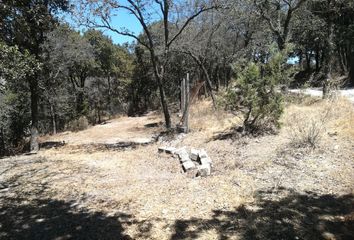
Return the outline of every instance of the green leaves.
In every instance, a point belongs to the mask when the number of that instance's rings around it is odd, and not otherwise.
[[[2,42],[0,42],[0,79],[2,79],[6,82],[10,83],[17,80],[25,80],[25,78],[33,75],[36,71],[40,69],[40,63],[32,56],[26,51],[23,53],[20,52],[17,46],[12,47],[8,46]]]
[[[226,104],[228,109],[241,109],[244,116],[244,124],[243,128],[245,132],[252,133],[259,133],[272,130],[279,127],[279,119],[283,111],[283,106],[281,93],[276,90],[279,85],[287,82],[289,75],[292,71],[291,67],[287,66],[286,62],[289,50],[278,51],[275,46],[271,46],[268,51],[268,57],[264,63],[249,62],[241,71],[241,68],[234,68],[240,70],[234,88],[228,91]]]

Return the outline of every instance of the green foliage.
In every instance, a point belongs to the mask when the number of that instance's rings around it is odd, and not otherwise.
[[[28,51],[26,51],[23,53],[20,52],[17,46],[11,47],[0,41],[0,78],[7,82],[12,82],[18,80],[23,80],[27,77],[32,76],[36,71],[40,69],[40,65],[33,56],[30,55]]]
[[[241,109],[244,117],[243,128],[243,132],[254,133],[258,133],[275,129],[280,127],[279,119],[283,111],[283,100],[281,94],[277,89],[277,86],[288,81],[288,77],[290,72],[286,64],[287,55],[285,51],[280,52],[271,47],[270,56],[271,56],[265,64],[251,62],[241,71],[234,87],[226,93],[225,102],[227,108],[235,110]]]
[[[27,134],[30,120],[30,113],[28,84],[26,79],[34,74],[38,70],[40,69],[40,65],[33,56],[31,56],[26,50],[24,54],[19,51],[17,46],[11,47],[1,42],[0,43],[0,142],[2,143],[0,147],[0,155],[9,153],[14,147],[17,147],[17,143]]]

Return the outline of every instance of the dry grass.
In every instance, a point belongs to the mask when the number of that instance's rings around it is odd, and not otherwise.
[[[304,147],[308,146],[313,147],[317,147],[322,139],[329,134],[339,134],[343,136],[353,136],[354,117],[354,109],[351,103],[345,99],[341,98],[335,99],[318,101],[308,105],[308,101],[303,104],[291,104],[286,110],[282,120],[286,132],[287,132],[292,144],[297,147]]]
[[[201,101],[192,105],[190,112],[190,126],[193,130],[202,132],[210,136],[216,132],[220,132],[231,128],[238,124],[242,124],[242,119],[238,116],[236,116],[219,109],[214,111],[211,101]]]
[[[123,151],[111,151],[89,152],[78,149],[74,152],[70,146],[38,152],[37,156],[26,156],[1,160],[0,171],[7,170],[1,177],[4,182],[16,182],[6,194],[30,202],[37,199],[49,199],[53,201],[70,202],[70,212],[79,212],[83,210],[93,213],[101,212],[103,219],[123,213],[132,217],[114,218],[114,222],[121,222],[122,231],[134,239],[239,239],[252,238],[246,230],[256,228],[260,235],[260,239],[270,239],[263,235],[270,231],[283,230],[269,216],[278,218],[282,222],[281,214],[277,215],[275,209],[292,209],[297,212],[306,208],[308,203],[298,208],[293,205],[304,198],[289,197],[283,193],[272,192],[276,201],[267,198],[268,203],[262,206],[258,199],[260,191],[268,191],[281,187],[298,192],[313,192],[319,195],[330,194],[342,195],[352,191],[353,175],[352,166],[353,162],[348,141],[336,140],[336,144],[341,144],[344,150],[339,153],[325,149],[321,153],[315,152],[300,156],[303,161],[294,161],[295,157],[290,153],[286,156],[278,156],[279,149],[283,148],[289,136],[287,130],[294,114],[302,116],[321,114],[325,109],[341,109],[340,113],[332,110],[325,129],[330,132],[337,131],[338,136],[352,136],[350,130],[353,125],[353,109],[346,101],[338,100],[330,105],[323,101],[302,105],[292,105],[287,108],[284,117],[284,129],[279,134],[241,140],[210,141],[210,135],[230,128],[239,123],[240,119],[221,111],[215,113],[209,101],[200,102],[192,106],[190,120],[192,132],[184,137],[170,141],[153,144]],[[113,120],[106,125],[97,126],[78,133],[69,133],[56,136],[57,140],[68,139],[73,142],[106,141],[113,139],[132,139],[149,136],[160,128],[145,128],[144,124],[161,121],[161,116],[154,114],[148,116],[133,118],[124,117]],[[171,156],[157,153],[157,148],[162,145],[183,146],[206,149],[215,166],[210,177],[193,179],[182,173],[179,161]],[[300,227],[296,221],[301,219],[287,219],[284,228],[292,224],[294,231],[303,230],[317,223],[307,223]],[[28,218],[19,219],[19,232]],[[316,206],[308,206],[311,211],[315,207],[322,210],[322,205],[316,202]],[[290,230],[290,235],[283,235],[285,240],[294,238]],[[112,232],[112,225],[107,224],[107,233]],[[284,216],[297,216],[286,211]],[[79,224],[93,218],[83,218]],[[58,215],[65,219],[69,213]],[[278,208],[279,200],[283,199],[282,206]],[[95,224],[88,224],[91,228],[96,229]],[[313,214],[313,211],[298,214]],[[311,239],[319,239],[317,234]],[[117,238],[117,234],[112,237],[107,239]],[[37,231],[45,231],[44,227]],[[269,228],[268,222],[272,223]],[[317,197],[311,200],[316,201]]]

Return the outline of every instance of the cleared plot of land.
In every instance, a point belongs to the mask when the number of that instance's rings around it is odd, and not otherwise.
[[[65,132],[58,134],[54,136],[43,137],[41,141],[65,141],[65,143],[72,145],[97,144],[113,144],[119,142],[134,142],[143,143],[151,141],[152,138],[156,132],[161,129],[157,128],[149,127],[149,124],[154,123],[160,124],[160,120],[159,116],[155,115],[150,115],[146,116],[132,118],[130,117],[123,117],[116,119],[109,120],[104,124],[98,125],[91,127],[86,130],[74,133],[70,132]]]
[[[220,113],[214,114],[207,110],[207,103],[194,107],[191,118],[193,133],[182,135],[145,146],[119,151],[85,151],[69,144],[61,148],[42,151],[36,155],[0,159],[0,239],[195,239],[353,239],[354,235],[354,188],[354,141],[351,123],[354,119],[351,105],[341,104],[334,106],[348,109],[341,115],[333,116],[317,149],[293,148],[289,137],[290,125],[288,117],[293,113],[307,115],[311,112],[322,111],[323,105],[320,101],[303,105],[292,105],[287,107],[283,128],[279,134],[253,138],[213,140],[215,135],[237,119]],[[137,118],[123,118],[78,133],[55,136],[59,140],[64,140],[70,143],[91,143],[95,141],[105,142],[112,138],[122,140],[148,137],[160,128],[145,128],[146,123],[161,121],[158,115]],[[211,177],[192,179],[182,172],[178,160],[169,155],[157,154],[157,148],[162,145],[183,146],[206,149],[215,164]]]

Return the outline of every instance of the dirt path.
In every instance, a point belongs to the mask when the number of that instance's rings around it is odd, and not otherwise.
[[[90,127],[86,130],[74,133],[70,132],[66,132],[60,133],[54,136],[48,136],[41,139],[42,142],[49,141],[65,141],[66,144],[73,145],[102,144],[114,144],[118,142],[127,142],[148,143],[152,141],[154,134],[160,130],[159,126],[163,125],[158,115],[151,114],[150,115],[139,117],[121,117],[117,119],[109,120],[103,124]],[[157,127],[149,127],[150,124],[158,124]]]
[[[319,97],[322,98],[322,93],[323,95],[322,89],[318,88],[314,89],[293,89],[289,90],[290,92],[295,93],[301,93],[315,97]],[[341,90],[336,91],[339,95],[340,96],[346,97],[347,99],[353,103],[354,103],[354,89],[345,89]]]

